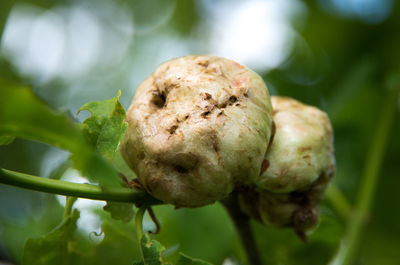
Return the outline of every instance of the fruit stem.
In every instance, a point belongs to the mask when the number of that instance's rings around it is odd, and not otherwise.
[[[135,220],[136,232],[138,243],[141,255],[143,262],[143,264],[147,264],[145,262],[144,255],[141,242],[143,235],[143,219],[147,206],[144,206],[140,207],[135,216]]]
[[[67,198],[66,196],[66,202],[64,212],[64,219],[66,219],[71,213],[73,205],[77,199],[76,197],[72,197],[68,196]]]
[[[224,206],[229,214],[235,226],[247,255],[248,263],[252,265],[261,265],[263,264],[260,257],[250,225],[250,221],[249,217],[242,212],[239,207],[238,201],[238,197],[237,193],[233,192],[229,197],[221,201]]]

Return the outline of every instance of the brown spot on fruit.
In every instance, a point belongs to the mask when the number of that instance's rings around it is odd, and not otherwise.
[[[218,107],[219,108],[226,108],[227,104],[227,102],[222,102],[224,103],[219,104]]]
[[[302,153],[308,151],[312,150],[312,147],[310,146],[305,146],[307,147],[302,147],[298,148],[298,151]]]
[[[215,152],[218,153],[219,151],[219,146],[218,139],[216,135],[215,134],[212,138],[212,145]]]
[[[270,166],[270,162],[268,160],[264,159],[261,165],[261,170],[260,175],[264,173],[269,167]]]
[[[318,220],[318,215],[316,209],[308,207],[303,207],[305,208],[300,208],[293,213],[292,220],[294,226],[296,230],[298,230],[303,231],[311,228],[317,224]]]
[[[145,156],[144,152],[139,152],[137,155],[137,159],[139,160],[143,160]]]
[[[200,115],[204,118],[205,118],[212,112],[208,111],[205,111],[207,112],[204,112]]]
[[[174,165],[174,169],[178,172],[183,174],[188,173],[188,169],[187,169],[181,165]]]
[[[209,61],[207,60],[201,60],[203,61],[199,61],[197,64],[203,67],[208,67],[209,63]]]
[[[232,95],[229,99],[229,102],[232,103],[236,102],[237,101],[237,97]]]
[[[165,106],[166,100],[166,96],[165,92],[163,92],[157,91],[157,92],[153,94],[153,96],[150,102],[158,108],[163,108]]]
[[[185,115],[181,120],[178,120],[178,122],[183,122],[187,120],[190,116],[190,114]]]
[[[274,121],[272,122],[271,131],[271,136],[270,141],[268,145],[268,148],[267,151],[269,148],[272,144],[275,136],[276,130],[276,125]]]
[[[168,130],[170,134],[174,134],[176,130],[178,127],[178,125],[175,125],[171,126]]]

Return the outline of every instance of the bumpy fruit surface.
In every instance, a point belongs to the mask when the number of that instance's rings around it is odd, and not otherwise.
[[[182,207],[195,207],[208,204],[225,197],[233,190],[235,185],[246,185],[254,182],[259,175],[271,134],[272,116],[272,107],[268,91],[261,77],[254,72],[231,60],[210,56],[186,56],[169,61],[163,64],[137,88],[135,96],[127,114],[128,128],[126,135],[121,145],[121,152],[128,165],[132,168],[147,191],[160,200]]]
[[[255,184],[261,189],[270,191],[276,193],[285,193],[306,188],[312,184],[321,174],[330,174],[334,170],[333,139],[332,127],[327,115],[317,108],[303,104],[293,99],[275,96],[271,98],[274,112],[273,118],[276,129],[274,137],[263,162],[262,174],[257,179]]]
[[[317,207],[327,186],[334,174],[335,168],[335,161],[333,151],[333,137],[331,124],[326,114],[315,107],[308,106],[290,98],[276,97],[271,97],[274,111],[273,119],[276,129],[262,165],[262,170],[253,187],[242,191],[240,195],[240,205],[242,210],[252,217],[266,224],[272,224],[283,227],[290,226],[300,233],[314,227],[318,220]]]

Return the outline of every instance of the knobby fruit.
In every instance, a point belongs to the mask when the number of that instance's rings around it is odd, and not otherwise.
[[[156,198],[179,207],[197,207],[209,204],[226,197],[234,190],[239,193],[239,202],[242,212],[266,224],[272,224],[282,227],[293,227],[301,235],[316,224],[318,220],[317,207],[327,186],[334,174],[335,162],[333,151],[333,134],[331,124],[326,114],[317,108],[305,105],[293,99],[281,97],[270,97],[267,87],[259,75],[234,61],[214,56],[185,56],[164,63],[157,68],[154,73],[139,86],[127,114],[128,129],[121,145],[121,152],[127,163],[137,175],[140,182],[146,190]]]
[[[139,85],[127,115],[128,129],[121,146],[121,151],[129,166],[134,170],[145,189],[156,198],[180,207],[196,207],[212,203],[225,197],[237,186],[252,184],[258,177],[261,164],[265,155],[271,134],[272,122],[272,108],[269,93],[261,77],[247,68],[231,60],[212,56],[185,56],[167,62],[158,67],[152,75]]]
[[[261,189],[279,193],[286,193],[306,188],[314,182],[321,174],[325,174],[329,175],[333,173],[335,162],[333,152],[333,134],[331,125],[328,116],[323,112],[315,107],[308,106],[290,98],[282,97],[272,97],[271,99],[274,113],[273,118],[275,126],[275,134],[263,162],[264,166],[260,175],[255,181],[255,185]]]
[[[248,189],[240,193],[240,204],[243,211],[262,222],[268,224],[274,224],[278,226],[293,226],[299,233],[315,226],[318,220],[317,207],[327,186],[335,172],[335,160],[333,150],[333,133],[329,119],[325,113],[314,107],[303,104],[293,99],[282,97],[271,97],[274,112],[273,116],[275,131],[262,164],[262,169],[259,176],[256,180],[252,189]]]

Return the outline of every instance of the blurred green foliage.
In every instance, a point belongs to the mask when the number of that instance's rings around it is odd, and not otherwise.
[[[0,33],[3,38],[0,59],[0,103],[14,104],[15,112],[8,117],[32,114],[39,110],[33,101],[29,103],[13,99],[6,92],[15,87],[31,87],[34,93],[50,106],[72,116],[83,105],[90,101],[103,100],[113,97],[122,89],[121,102],[126,109],[136,86],[162,61],[188,53],[213,53],[210,43],[213,22],[209,11],[227,7],[211,1],[160,0],[142,1],[64,1],[46,0],[16,1],[6,0],[0,2]],[[296,33],[290,44],[292,48],[286,58],[274,69],[259,69],[273,94],[289,96],[319,107],[328,113],[334,126],[337,172],[334,182],[353,205],[357,196],[368,150],[374,140],[373,136],[381,114],[385,96],[390,89],[400,89],[400,61],[400,4],[395,1],[382,1],[381,5],[390,2],[388,16],[376,23],[371,23],[356,16],[345,16],[328,4],[336,1],[315,0],[299,2],[306,10],[303,15],[291,18],[291,24]],[[118,43],[127,42],[126,46],[111,46],[94,54],[95,63],[75,75],[66,76],[62,73],[45,78],[35,71],[26,71],[14,56],[4,48],[6,31],[13,13],[22,6],[34,7],[37,16],[48,14],[53,15],[68,9],[83,8],[96,14],[96,20],[106,33],[98,42],[114,40]],[[155,206],[154,210],[162,225],[162,233],[152,236],[166,247],[163,255],[166,260],[173,262],[178,260],[180,251],[219,265],[228,258],[245,264],[245,255],[231,221],[220,204],[196,209],[175,209],[171,206]],[[400,213],[397,209],[400,165],[400,130],[398,107],[372,205],[355,264],[387,265],[398,264],[400,257]],[[56,196],[0,185],[0,261],[21,264],[23,248],[28,238],[38,238],[52,231],[62,220],[63,207]],[[310,235],[309,243],[303,244],[291,230],[263,226],[257,223],[252,223],[259,249],[266,264],[328,264],[337,252],[347,224],[326,199],[321,206],[321,223]],[[140,259],[140,255],[133,222],[124,223],[113,219],[100,206],[82,207],[77,203],[83,222],[78,221],[73,248],[77,253],[76,264],[129,264]],[[0,167],[45,177],[62,178],[71,166],[67,161],[69,154],[45,144],[16,138],[10,145],[0,146]],[[52,126],[68,137],[74,137],[73,126],[63,119],[42,116],[41,120],[31,120],[42,131]],[[27,36],[16,43],[28,51],[30,40]],[[143,224],[146,230],[155,229],[147,215]],[[122,48],[126,51],[116,59],[110,59],[114,51]],[[75,146],[66,141],[64,148],[74,153]],[[133,31],[123,27],[127,21],[133,25]],[[84,212],[93,214],[91,219],[83,219]],[[78,116],[79,122],[88,117],[83,113]],[[0,138],[1,143],[9,142],[10,138]],[[92,225],[97,222],[93,215],[100,219],[100,224]],[[101,230],[103,236],[94,234]]]
[[[28,88],[22,87],[15,87],[0,80],[2,88],[0,92],[0,133],[6,137],[18,137],[42,142],[57,147],[65,149],[71,152],[71,159],[74,163],[75,168],[79,170],[93,181],[98,182],[106,187],[115,186],[119,186],[117,172],[97,154],[92,149],[85,140],[84,135],[77,124],[72,121],[69,117],[60,113],[54,113],[39,101]],[[106,139],[97,144],[104,152],[104,144],[112,141],[114,139]],[[118,146],[118,140],[122,137],[116,133],[117,141],[114,145]],[[92,110],[91,106],[85,106],[82,108]],[[124,122],[120,119],[120,123]]]
[[[28,239],[25,245],[24,253],[22,261],[22,264],[71,264],[69,253],[69,247],[71,240],[74,236],[76,228],[76,223],[79,217],[79,210],[74,210],[70,217],[66,218],[60,226],[56,228],[48,234],[37,239]]]

